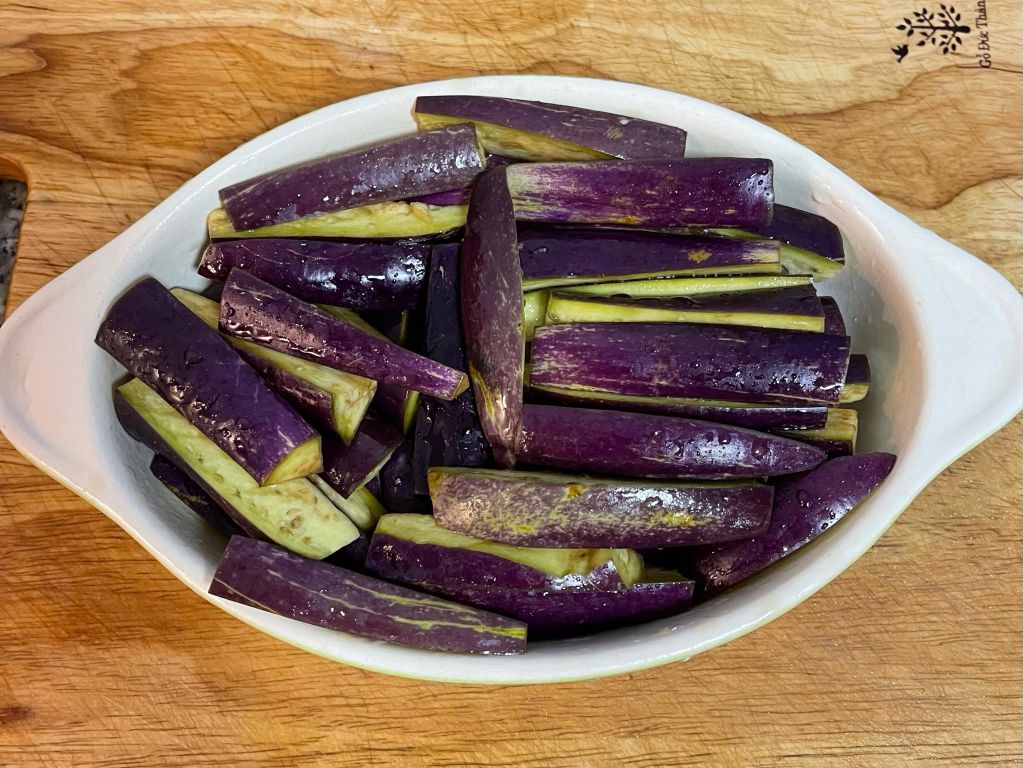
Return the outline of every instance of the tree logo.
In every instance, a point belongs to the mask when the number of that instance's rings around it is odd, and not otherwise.
[[[971,34],[971,27],[960,24],[961,15],[954,7],[940,4],[937,11],[930,11],[925,7],[913,12],[912,18],[903,18],[903,22],[894,28],[905,33],[907,38],[917,37],[916,46],[923,47],[929,43],[936,48],[940,48],[943,55],[954,53],[963,43],[963,35]],[[899,63],[909,54],[910,43],[903,43],[891,49]]]

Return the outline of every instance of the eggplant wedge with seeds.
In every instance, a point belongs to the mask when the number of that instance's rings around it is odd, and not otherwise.
[[[536,327],[545,324],[550,292],[545,290],[526,291],[523,297],[523,309],[524,337],[526,341],[531,341],[534,336]]]
[[[355,526],[306,478],[297,478],[262,488],[227,454],[162,399],[159,394],[136,378],[115,389],[115,412],[121,424],[130,435],[173,462],[215,501],[247,535],[273,541],[305,557],[320,560],[352,542],[360,534]]]
[[[386,512],[379,500],[366,486],[360,487],[346,497],[337,492],[322,476],[313,476],[310,480],[331,502],[338,509],[351,521],[362,534],[372,533],[378,521]]]
[[[227,536],[245,533],[219,505],[185,472],[168,459],[156,453],[150,464],[150,473],[184,504],[218,531]]]
[[[401,384],[391,381],[377,382],[376,392],[371,405],[372,409],[389,423],[404,434],[409,432],[414,424],[420,401],[420,393]],[[319,305],[322,310],[350,325],[382,340],[407,348],[409,333],[408,313],[403,311],[401,320],[396,323],[393,317],[386,321],[378,315],[375,323],[347,308],[325,305]],[[381,322],[385,324],[384,328],[378,327]]]

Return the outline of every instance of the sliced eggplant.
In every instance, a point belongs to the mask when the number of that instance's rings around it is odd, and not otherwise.
[[[661,298],[636,298],[617,296],[589,296],[557,291],[552,294],[548,307],[546,323],[602,322],[695,323],[746,326],[817,332],[823,331],[825,324],[824,311],[812,285],[771,290]]]
[[[150,471],[170,492],[194,512],[222,534],[228,536],[239,534],[244,535],[244,532],[220,506],[186,473],[169,460],[156,453],[150,464]]]
[[[404,434],[411,430],[415,422],[420,403],[420,392],[394,382],[382,382],[377,385],[375,396],[372,402],[372,409],[388,423]],[[377,314],[371,319],[345,308],[321,304],[320,308],[347,323],[370,334],[407,348],[409,341],[409,329],[408,312],[402,312],[400,322],[393,317],[386,319]]]
[[[758,242],[700,236],[617,230],[589,230],[531,227],[520,230],[519,255],[525,290],[603,282],[615,282],[690,275],[781,272],[777,245],[768,241]]]
[[[342,567],[355,570],[361,573],[366,572],[365,561],[371,538],[370,534],[361,533],[359,537],[351,543],[324,559],[323,562]]]
[[[240,182],[220,190],[220,201],[236,230],[251,230],[382,202],[387,202],[467,186],[484,167],[485,157],[473,126],[463,124],[403,137],[365,149],[314,160]]]
[[[417,416],[413,454],[414,492],[421,495],[427,494],[426,471],[431,466],[491,466],[493,461],[489,445],[481,428],[474,392],[469,389],[450,402],[425,397]],[[424,354],[431,359],[458,369],[468,369],[463,336],[459,290],[459,248],[457,244],[436,246],[433,250],[427,284],[426,313],[424,327]]]
[[[517,654],[525,651],[526,625],[511,619],[427,595],[330,564],[311,561],[269,544],[237,536],[231,539],[214,575],[209,591],[213,595],[307,623],[373,639],[409,646],[444,651],[486,654]]]
[[[223,335],[254,369],[279,393],[303,414],[332,430],[346,442],[352,440],[378,389],[375,381],[273,350],[232,336]],[[212,329],[218,330],[220,308],[217,302],[181,288],[174,288],[171,293]]]
[[[693,296],[788,288],[812,284],[812,277],[793,275],[740,275],[717,277],[691,277],[644,279],[620,282],[565,286],[561,290],[580,295],[613,296],[621,295],[637,298],[671,298],[681,296]]]
[[[132,286],[109,310],[94,341],[133,374],[157,391],[180,413],[236,461],[261,485],[270,485],[317,472],[322,468],[319,434],[249,366],[229,344],[154,279],[148,277]]]
[[[825,296],[820,298],[824,312],[825,322],[824,332],[833,335],[847,335],[846,326],[840,308],[834,298]]]
[[[789,275],[809,275],[815,278],[824,279],[835,276],[842,268],[843,262],[825,256],[763,233],[754,228],[715,227],[709,230],[709,233],[725,237],[759,241],[766,239],[779,243],[781,262]],[[776,204],[774,208],[776,218],[782,206]]]
[[[337,492],[322,476],[315,476],[310,479],[313,483],[331,502],[338,509],[353,523],[362,534],[372,533],[378,521],[386,512],[376,495],[364,486],[357,489],[346,497]]]
[[[596,590],[586,591],[580,590],[556,592],[542,589],[514,589],[466,584],[431,591],[462,603],[493,611],[526,622],[532,638],[550,639],[650,621],[683,612],[692,604],[695,582],[677,573],[659,571],[630,587],[615,591]]]
[[[850,357],[849,366],[844,385],[838,401],[843,404],[860,401],[867,396],[871,382],[871,371],[867,356],[862,354],[852,354]]]
[[[545,290],[527,291],[523,296],[523,309],[524,337],[526,341],[531,341],[534,336],[536,327],[545,323],[550,292]]]
[[[619,590],[638,582],[644,575],[643,559],[630,549],[578,549],[525,547],[499,543],[461,534],[441,527],[432,516],[413,514],[388,514],[381,518],[376,528],[366,562],[369,569],[383,578],[425,588],[431,592],[432,588],[468,584],[484,587],[554,591],[579,590]]]
[[[468,122],[473,123],[486,151],[529,161],[557,161],[619,158],[624,159],[657,159],[680,158],[684,155],[686,134],[684,130],[663,124],[606,112],[541,102],[497,97],[464,95],[420,96],[416,101],[415,117],[421,131]]]
[[[481,175],[473,188],[465,234],[461,249],[460,278],[461,309],[467,360],[482,428],[498,465],[508,467],[515,464],[515,442],[518,438],[521,418],[525,342],[523,332],[522,277],[517,247],[517,231],[505,176],[512,165],[492,169]]]
[[[704,594],[709,596],[740,582],[813,540],[859,504],[887,477],[895,463],[896,457],[885,452],[833,458],[808,473],[779,481],[776,486],[774,509],[770,523],[766,530],[747,539],[699,549],[691,554],[690,561]]]
[[[607,224],[654,227],[730,227],[752,229],[770,224],[773,207],[773,164],[770,160],[714,157],[664,161],[635,160],[559,163],[522,163],[507,166],[508,184],[517,219],[523,220],[562,223]]]
[[[418,305],[423,286],[430,247],[424,244],[321,241],[280,238],[254,238],[211,243],[204,251],[198,273],[223,282],[233,268],[241,268],[305,301],[348,307],[360,310],[396,310],[410,309]]]
[[[528,390],[531,394],[548,401],[603,409],[620,410],[693,418],[759,430],[776,429],[807,429],[824,427],[829,406],[819,405],[779,406],[693,398],[654,397],[598,392],[577,389],[531,385]]]
[[[402,434],[385,420],[369,414],[363,420],[350,445],[324,435],[323,443],[324,468],[321,476],[333,489],[346,498],[377,474],[403,440]]]
[[[524,408],[519,454],[521,461],[533,465],[622,477],[641,477],[671,479],[707,479],[754,478],[805,471],[825,460],[825,451],[797,442],[798,438],[789,439],[737,427],[676,417],[615,411],[528,404]]]
[[[465,225],[468,205],[431,205],[426,203],[401,201],[374,204],[247,230],[234,228],[224,208],[215,209],[207,217],[208,234],[212,241],[246,238],[335,238],[394,239],[433,237],[452,233]]]
[[[420,392],[397,385],[387,385],[379,386],[373,404],[374,409],[391,424],[397,428],[404,434],[408,434],[413,428],[416,422],[421,402]]]
[[[353,541],[360,534],[353,524],[307,479],[299,478],[264,487],[259,486],[240,465],[163,400],[161,396],[138,379],[132,379],[115,391],[115,409],[118,419],[129,434],[174,463],[215,501],[247,535],[271,540],[307,558],[322,559]]]
[[[411,312],[407,310],[368,310],[359,312],[360,317],[370,326],[387,339],[402,346],[408,347],[410,338]]]
[[[858,429],[858,415],[855,410],[847,408],[831,408],[828,412],[827,423],[819,429],[793,430],[776,430],[776,434],[780,434],[826,451],[829,457],[848,455],[854,454]]]
[[[650,548],[684,546],[746,538],[765,529],[771,513],[772,487],[749,482],[675,484],[579,477],[549,473],[457,468],[434,468],[427,475],[436,519],[442,526],[465,534],[509,544],[543,547],[611,547]]]
[[[430,513],[429,500],[425,495],[417,495],[416,490],[417,484],[422,484],[421,480],[417,483],[416,468],[414,461],[414,445],[412,439],[407,438],[394,452],[379,473],[381,500],[388,511],[396,513]]]
[[[845,378],[849,355],[849,338],[816,333],[715,325],[629,323],[593,323],[583,324],[547,325],[537,328],[532,348],[531,384],[642,396],[720,399],[788,405],[837,402]]]
[[[220,328],[228,334],[279,351],[382,382],[395,384],[445,399],[451,399],[466,390],[468,384],[465,374],[422,357],[312,305],[302,301],[236,267],[228,276],[221,301]]]

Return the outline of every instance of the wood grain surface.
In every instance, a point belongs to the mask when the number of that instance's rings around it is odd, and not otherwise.
[[[1005,766],[1021,764],[1021,433],[1019,419],[957,462],[929,487],[869,553],[819,594],[768,627],[690,661],[604,681],[543,687],[473,688],[395,679],[336,665],[285,646],[235,621],[187,590],[109,520],[34,469],[0,438],[0,766],[784,766]],[[573,74],[633,81],[685,92],[752,115],[812,148],[900,210],[987,261],[1021,287],[1022,25],[1020,0],[988,0],[980,27],[977,2],[954,4],[971,30],[949,56],[894,27],[920,7],[909,0],[618,3],[565,0],[294,2],[290,0],[35,0],[0,3],[0,170],[27,178],[31,191],[8,309],[111,238],[190,177],[241,142],[310,109],[389,86],[462,75],[516,72]],[[891,49],[910,44],[901,63]]]

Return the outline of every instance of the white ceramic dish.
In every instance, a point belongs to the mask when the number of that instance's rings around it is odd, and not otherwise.
[[[125,232],[49,284],[21,306],[0,329],[0,431],[36,465],[111,517],[184,583],[231,614],[266,633],[320,655],[355,666],[416,678],[483,683],[553,682],[618,674],[687,658],[742,635],[786,612],[837,576],[873,544],[928,482],[953,460],[1005,424],[1023,407],[1023,300],[995,270],[896,212],[816,155],[774,130],[729,110],[682,95],[624,83],[564,77],[510,76],[460,79],[397,88],[352,99],[300,117],[245,144],[192,179]],[[682,616],[576,640],[536,644],[522,657],[470,657],[408,649],[316,628],[205,595],[219,554],[219,540],[168,496],[147,473],[149,453],[122,433],[113,416],[109,390],[122,371],[91,340],[112,299],[139,277],[150,274],[168,285],[203,286],[194,269],[204,238],[204,219],[222,186],[280,166],[414,131],[410,110],[417,95],[442,93],[501,95],[590,107],[680,125],[689,131],[688,154],[756,156],[774,159],[778,201],[820,212],[838,224],[848,240],[848,268],[821,288],[837,297],[848,319],[855,350],[869,352],[876,381],[861,410],[861,450],[891,450],[900,456],[893,473],[866,503],[820,540],[737,589]]]

